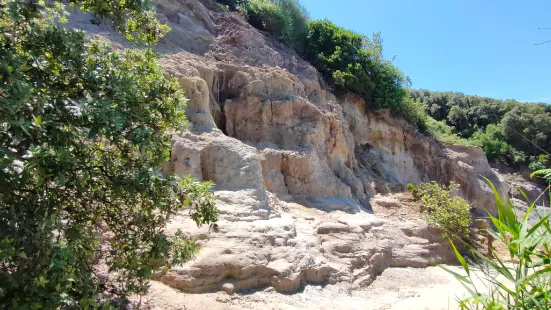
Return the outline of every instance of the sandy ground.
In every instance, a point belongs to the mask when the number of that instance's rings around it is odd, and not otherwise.
[[[216,309],[363,309],[378,309],[382,310],[399,309],[457,309],[457,298],[465,296],[465,289],[449,274],[437,266],[422,269],[406,268],[391,268],[386,270],[369,287],[353,291],[347,283],[323,286],[315,285],[306,285],[303,290],[293,294],[280,294],[269,288],[230,295],[223,292],[199,294],[186,294],[158,282],[153,282],[148,296],[141,299],[143,303],[142,309]],[[461,272],[460,267],[450,266],[453,271]]]

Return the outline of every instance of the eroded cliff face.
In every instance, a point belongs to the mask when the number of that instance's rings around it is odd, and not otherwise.
[[[326,210],[339,210],[356,213],[361,207],[369,209],[369,199],[377,193],[388,193],[402,190],[407,183],[416,183],[434,180],[440,183],[456,182],[461,185],[460,195],[469,200],[478,213],[484,214],[486,210],[495,211],[493,193],[482,177],[488,178],[504,193],[508,190],[493,172],[480,148],[460,146],[444,146],[420,134],[403,119],[386,111],[370,110],[362,99],[351,93],[339,99],[308,78],[306,86],[300,78],[284,69],[233,65],[225,63],[213,62],[206,64],[190,58],[186,53],[167,56],[165,63],[169,72],[178,77],[190,100],[188,114],[196,132],[217,132],[254,147],[260,155],[262,175],[266,189],[282,200],[291,201]]]
[[[362,99],[352,94],[336,97],[326,88],[316,70],[286,47],[274,42],[252,27],[237,13],[216,12],[211,1],[181,0],[159,3],[160,17],[174,29],[159,47],[167,73],[177,78],[189,99],[187,114],[192,126],[188,132],[174,134],[170,170],[181,176],[190,174],[200,180],[213,180],[219,198],[220,219],[215,228],[196,228],[185,214],[173,220],[167,231],[180,229],[199,238],[201,250],[197,258],[188,264],[157,275],[159,281],[188,292],[215,290],[233,291],[270,284],[278,291],[293,292],[304,283],[331,283],[346,281],[358,286],[368,285],[384,269],[390,267],[424,267],[437,262],[452,262],[454,256],[438,231],[428,227],[421,217],[382,216],[373,210],[412,210],[418,207],[403,195],[389,195],[402,191],[406,184],[433,180],[442,183],[453,181],[461,185],[460,194],[471,202],[479,213],[485,208],[494,212],[493,194],[479,176],[488,177],[503,193],[507,190],[490,168],[481,150],[471,147],[443,146],[418,133],[407,122],[387,111],[370,110]],[[101,35],[104,28],[92,28],[87,32]],[[82,28],[82,15],[71,23]],[[120,42],[115,35],[107,34],[115,42]]]

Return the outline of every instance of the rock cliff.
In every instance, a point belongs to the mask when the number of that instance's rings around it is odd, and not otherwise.
[[[197,258],[185,266],[174,268],[156,277],[159,281],[187,292],[202,292],[213,290],[232,292],[248,288],[269,285],[282,292],[293,292],[305,283],[331,283],[346,281],[358,286],[367,285],[387,267],[425,267],[436,262],[452,262],[453,255],[438,231],[427,227],[415,206],[405,195],[395,195],[409,183],[433,180],[443,183],[453,181],[461,185],[460,194],[472,203],[476,212],[495,211],[492,192],[480,176],[488,178],[504,193],[507,189],[490,168],[484,154],[479,148],[442,145],[420,134],[404,120],[388,111],[371,109],[362,99],[352,94],[335,95],[328,89],[316,70],[286,47],[272,40],[252,27],[238,13],[221,11],[209,0],[158,1],[159,17],[174,29],[159,45],[167,73],[177,78],[189,99],[187,114],[191,124],[190,131],[173,135],[172,161],[169,168],[178,175],[190,174],[200,180],[213,180],[219,198],[220,219],[216,227],[197,229],[185,215],[176,218],[168,228],[169,233],[179,228],[198,237],[202,248]],[[100,35],[120,44],[127,44],[117,36],[110,33],[107,26],[85,25],[86,16],[75,14],[70,26],[83,28],[91,35]],[[418,214],[412,217],[393,216],[393,209]],[[391,210],[383,215],[373,210]]]

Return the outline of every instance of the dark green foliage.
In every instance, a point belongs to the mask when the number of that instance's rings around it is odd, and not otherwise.
[[[460,186],[452,182],[449,186],[439,185],[434,181],[429,183],[421,183],[416,185],[408,184],[407,188],[412,194],[416,200],[422,204],[425,213],[427,217],[428,224],[434,227],[442,229],[444,238],[449,238],[458,237],[468,239],[470,231],[469,228],[472,220],[470,212],[470,207],[467,201],[453,194]]]
[[[129,51],[118,53],[104,43],[96,41],[86,43],[82,32],[61,28],[54,21],[63,21],[65,13],[60,2],[54,2],[47,8],[44,2],[0,1],[0,232],[0,307],[4,309],[26,309],[95,308],[105,288],[93,270],[94,264],[104,264],[119,277],[112,280],[118,289],[109,293],[123,296],[130,293],[144,293],[154,270],[189,260],[198,251],[194,240],[179,233],[172,237],[165,235],[164,228],[171,217],[186,209],[199,226],[216,220],[217,215],[210,183],[200,183],[189,178],[180,180],[159,170],[170,157],[170,132],[184,128],[186,123],[183,111],[185,99],[177,82],[166,78],[154,52],[149,49],[139,52]],[[142,1],[81,1],[85,8],[100,15],[114,18],[117,29],[132,32],[138,39],[153,42],[163,33],[156,31],[162,28],[151,16]]]
[[[296,0],[278,0],[277,2],[283,13],[288,16],[291,22],[291,35],[289,36],[288,43],[301,55],[304,51],[307,37],[309,16],[305,8]]]
[[[300,53],[303,51],[307,32],[308,14],[305,9],[301,6],[297,0],[242,0],[238,1],[230,1],[236,3],[232,6],[241,8],[247,16],[249,23],[259,29],[267,32],[279,40],[291,46]]]
[[[289,15],[284,13],[276,2],[269,0],[251,0],[244,5],[245,11],[247,14],[249,23],[253,26],[261,30],[268,32],[276,38],[284,42],[289,42],[292,34],[292,22]]]
[[[472,144],[482,147],[490,160],[503,161],[518,165],[527,165],[537,161],[537,156],[551,152],[551,114],[547,105],[541,104],[522,103],[512,100],[500,100],[476,96],[468,96],[461,93],[443,92],[432,92],[425,90],[411,91],[411,96],[424,104],[427,113],[436,120],[445,122],[449,126],[451,133],[468,140]]]
[[[490,98],[475,96],[468,96],[461,93],[447,92],[433,92],[426,90],[412,90],[411,95],[424,104],[429,115],[438,121],[444,121],[455,129],[457,134],[465,138],[469,138],[477,129],[484,129],[488,124],[498,124],[505,114],[512,109],[516,102],[512,101],[503,101]]]
[[[538,155],[545,151],[551,154],[551,113],[546,112],[546,106],[542,104],[518,104],[510,111],[506,113],[501,121],[502,134],[508,143],[517,149],[522,151],[529,155]]]
[[[426,128],[427,126],[426,132],[438,141],[446,144],[457,145],[471,145],[470,142],[454,133],[454,128],[448,125],[443,121],[437,121],[429,116],[426,121]]]
[[[371,96],[371,91],[365,93],[365,90],[372,90],[375,85],[360,85],[360,81],[367,78],[361,74],[366,74],[368,68],[363,68],[366,64],[361,58],[366,59],[370,56],[370,52],[361,48],[365,37],[335,25],[329,21],[325,20],[323,21],[311,21],[308,26],[308,32],[307,45],[305,51],[305,58],[325,76],[339,85],[343,87],[352,89],[360,95]]]
[[[471,136],[470,140],[473,144],[481,147],[484,151],[489,160],[496,160],[502,157],[507,153],[510,148],[504,140],[503,136],[501,133],[501,128],[497,125],[491,124],[486,127],[486,130],[478,130]]]
[[[406,86],[408,81],[401,71],[382,58],[382,44],[380,36],[376,34],[372,39],[337,26],[329,21],[310,21],[308,27],[308,34],[304,57],[309,61],[332,83],[342,89],[357,93],[368,101],[380,107],[391,108],[403,114],[410,113],[415,116],[411,107],[404,107],[404,101],[407,96]]]
[[[129,40],[137,40],[148,43],[156,43],[158,38],[160,38],[170,30],[168,26],[161,24],[155,17],[155,11],[152,9],[151,0],[68,0],[71,5],[78,4],[81,10],[92,13],[94,17],[94,22],[99,23],[106,19],[112,21],[114,28],[122,34]]]
[[[403,116],[411,123],[415,125],[420,131],[424,132],[428,131],[430,120],[435,121],[427,115],[425,110],[424,105],[420,102],[407,95],[406,96],[400,107],[400,111]]]
[[[540,155],[531,158],[529,168],[533,171],[540,171],[551,165],[551,156],[547,155]]]

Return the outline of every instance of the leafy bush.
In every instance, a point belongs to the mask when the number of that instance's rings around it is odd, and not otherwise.
[[[382,58],[382,41],[379,34],[375,34],[372,39],[337,26],[329,21],[323,20],[321,21],[310,21],[308,25],[308,33],[305,50],[305,58],[309,61],[332,83],[342,89],[354,92],[380,107],[392,108],[406,116],[411,116],[416,118],[414,122],[422,121],[411,102],[404,101],[408,95],[406,86],[409,81],[400,70]]]
[[[537,171],[545,169],[547,167],[551,164],[551,157],[548,155],[543,154],[545,155],[534,156],[530,157],[529,169],[533,171]]]
[[[445,123],[441,121],[437,121],[430,116],[426,118],[426,130],[428,134],[437,140],[444,143],[454,145],[473,145],[467,140],[462,138],[454,133],[454,129]]]
[[[542,169],[548,166],[549,162],[549,156],[544,154],[537,156],[527,156],[526,153],[517,149],[505,142],[506,138],[504,137],[501,125],[489,124],[485,130],[478,130],[469,138],[469,142],[482,148],[489,160],[496,161],[503,161],[509,164],[527,166],[534,171]]]
[[[85,43],[84,33],[59,27],[55,21],[63,21],[66,15],[61,2],[28,2],[11,0],[0,2],[0,212],[0,307],[4,309],[85,309],[98,307],[102,292],[122,296],[133,293],[144,294],[154,271],[162,267],[182,263],[192,258],[198,249],[194,240],[179,233],[169,238],[163,230],[171,217],[186,209],[199,226],[216,220],[217,215],[210,183],[200,183],[190,178],[181,180],[172,175],[163,175],[159,169],[169,158],[171,131],[184,129],[186,122],[183,112],[186,101],[176,80],[166,78],[153,50],[116,52],[105,43],[94,41]],[[140,1],[90,1],[78,1],[83,8],[100,16],[113,18],[115,26],[124,33],[153,43],[165,31],[153,17],[153,12]],[[104,264],[116,278],[107,284],[95,274],[95,264]]]
[[[290,18],[291,22],[291,34],[287,42],[292,47],[301,55],[304,51],[306,41],[308,29],[309,14],[303,6],[299,4],[298,0],[278,0],[277,2],[283,13]]]
[[[448,187],[438,185],[435,181],[428,183],[421,183],[416,185],[408,184],[407,188],[412,194],[416,200],[420,202],[427,217],[427,221],[430,226],[442,229],[444,231],[443,235],[445,238],[452,237],[468,238],[470,232],[469,227],[472,220],[470,213],[470,207],[467,201],[453,194],[460,186],[452,182]]]
[[[464,270],[466,275],[461,275],[442,266],[467,288],[470,297],[460,301],[460,309],[551,309],[551,229],[549,221],[549,215],[540,218],[538,222],[532,226],[528,224],[528,219],[535,205],[531,204],[525,215],[520,220],[515,212],[512,203],[508,200],[504,203],[492,183],[487,180],[493,189],[498,207],[498,217],[487,214],[497,231],[489,230],[488,233],[497,241],[504,244],[513,263],[507,263],[501,260],[498,254],[490,257],[474,248],[470,247],[478,272],[476,278],[482,280],[484,286],[478,285],[473,280],[474,275],[465,258],[453,247],[457,258]]]
[[[307,32],[308,14],[306,10],[299,4],[297,0],[240,0],[238,1],[231,1],[233,7],[240,6],[246,15],[250,24],[259,29],[268,32],[276,38],[288,44],[300,53],[303,51]]]
[[[247,14],[249,23],[253,26],[261,30],[268,32],[276,38],[287,43],[290,42],[292,34],[292,21],[289,15],[286,15],[281,8],[276,2],[269,0],[251,0],[246,3],[244,7]]]
[[[321,21],[309,21],[307,11],[295,0],[224,0],[219,2],[234,7],[241,7],[247,17],[250,24],[257,28],[268,32],[276,38],[288,44],[320,71],[329,82],[343,90],[351,91],[358,94],[368,101],[379,107],[390,108],[398,112],[424,131],[425,125],[425,113],[420,109],[420,105],[409,99],[407,88],[409,81],[400,70],[382,58],[382,41],[379,34],[375,34],[372,39],[337,26],[327,20]]]
[[[505,148],[505,157],[508,162],[513,164],[516,165],[525,165],[527,162],[527,158],[528,158],[525,153],[525,152],[517,150],[517,149],[507,144]]]
[[[335,25],[329,21],[326,20],[322,21],[310,21],[308,25],[308,31],[307,44],[305,50],[305,57],[325,76],[334,83],[345,89],[347,89],[365,97],[371,97],[375,87],[374,83],[370,80],[368,75],[373,64],[369,59],[371,56],[371,52],[362,48],[367,38],[363,36]]]
[[[429,117],[425,110],[424,105],[420,102],[416,100],[409,96],[406,96],[400,108],[402,113],[412,124],[416,125],[419,130],[423,132],[426,132],[428,128]]]
[[[494,124],[489,124],[485,130],[479,130],[475,132],[469,140],[473,144],[482,148],[489,160],[494,160],[504,156],[507,152],[508,148],[508,144],[504,140],[501,134],[501,128]]]
[[[535,171],[539,171],[543,170],[551,164],[551,157],[548,155],[540,155],[538,156],[531,156],[529,159],[529,166],[528,164],[529,169],[535,172]]]

